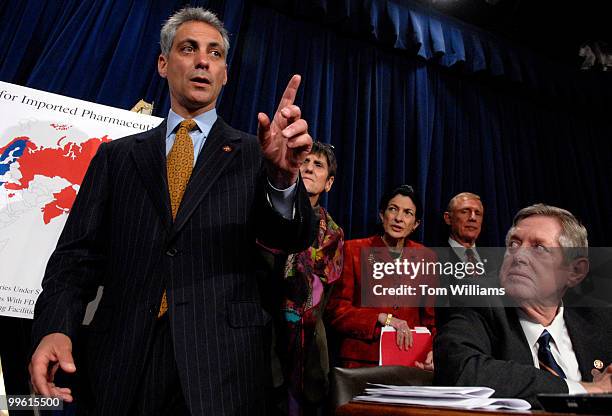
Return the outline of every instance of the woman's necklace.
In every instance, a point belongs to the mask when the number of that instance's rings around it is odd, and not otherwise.
[[[384,234],[381,239],[385,245],[388,254],[392,260],[396,260],[402,257],[403,253],[403,245],[399,248],[396,246],[390,246],[385,239]],[[378,257],[371,253],[368,257],[369,262],[372,264],[381,261]],[[375,249],[378,253],[382,254],[381,252]]]
[[[400,240],[401,244],[397,244],[394,246],[389,245],[385,238],[384,234],[381,238],[385,244],[391,257],[394,259],[401,257],[403,251],[404,239]]]

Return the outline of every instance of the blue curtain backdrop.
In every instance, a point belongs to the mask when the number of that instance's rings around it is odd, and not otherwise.
[[[610,198],[604,190],[610,182],[610,119],[611,77],[600,74],[580,74],[573,70],[556,67],[549,62],[482,31],[405,1],[269,1],[251,8],[242,28],[239,58],[234,59],[230,83],[220,107],[232,124],[255,131],[254,109],[270,111],[290,73],[299,71],[305,78],[300,102],[315,138],[335,144],[339,158],[339,175],[327,202],[331,212],[352,238],[372,232],[379,195],[392,184],[403,181],[415,184],[424,196],[424,220],[418,237],[430,246],[445,239],[446,228],[440,219],[449,197],[465,189],[482,194],[486,213],[482,244],[501,245],[514,212],[528,204],[541,201],[557,204],[576,212],[588,224],[593,244],[609,245],[610,223],[604,217]]]
[[[485,221],[481,244],[501,244],[515,210],[529,203],[543,201],[564,206],[579,214],[588,226],[593,244],[608,245],[612,226],[606,219],[610,185],[612,81],[607,74],[585,74],[555,65],[493,35],[427,9],[408,0],[210,1],[191,2],[214,9],[225,21],[232,38],[228,83],[219,102],[219,111],[233,126],[255,133],[257,111],[272,112],[292,72],[304,75],[298,101],[316,139],[336,145],[340,167],[337,180],[327,200],[328,208],[350,237],[359,237],[375,231],[377,202],[383,190],[398,182],[416,184],[424,199],[424,220],[417,237],[431,246],[444,240],[445,228],[440,216],[450,196],[465,189],[482,195],[486,208]],[[141,98],[156,102],[156,115],[164,116],[170,104],[166,84],[156,73],[159,29],[164,19],[186,1],[16,0],[0,3],[0,80],[127,109]]]

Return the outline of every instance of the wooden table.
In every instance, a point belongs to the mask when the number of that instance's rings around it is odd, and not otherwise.
[[[553,413],[536,410],[534,411],[497,411],[471,410],[429,407],[410,405],[404,405],[355,402],[350,402],[339,407],[336,411],[336,416],[487,416],[508,415],[521,416],[519,415],[542,416],[569,416],[574,414],[562,413]]]

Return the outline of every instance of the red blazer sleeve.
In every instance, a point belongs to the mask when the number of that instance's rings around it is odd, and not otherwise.
[[[380,330],[377,326],[379,311],[375,308],[360,307],[361,301],[361,270],[360,261],[361,247],[365,245],[363,240],[345,241],[344,256],[344,264],[341,277],[335,285],[326,309],[327,321],[338,333],[352,338],[367,340],[374,340],[378,335]]]
[[[419,316],[420,326],[426,326],[431,332],[434,337],[436,333],[435,322],[435,297],[427,296],[422,298],[421,297],[419,312]],[[434,274],[429,274],[423,273],[416,278],[417,284],[425,284],[431,287],[439,287],[439,282],[438,277]],[[438,261],[437,256],[433,251],[417,243],[412,243],[419,249],[424,250],[423,254],[426,261],[429,262],[434,263]]]

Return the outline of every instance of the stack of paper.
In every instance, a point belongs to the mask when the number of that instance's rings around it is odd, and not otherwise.
[[[507,398],[491,398],[495,390],[485,387],[449,387],[427,386],[399,386],[376,384],[369,384],[365,390],[365,394],[354,398],[352,400],[393,404],[422,405],[422,406],[493,410],[503,409],[520,410],[530,410],[530,405],[526,400]]]

